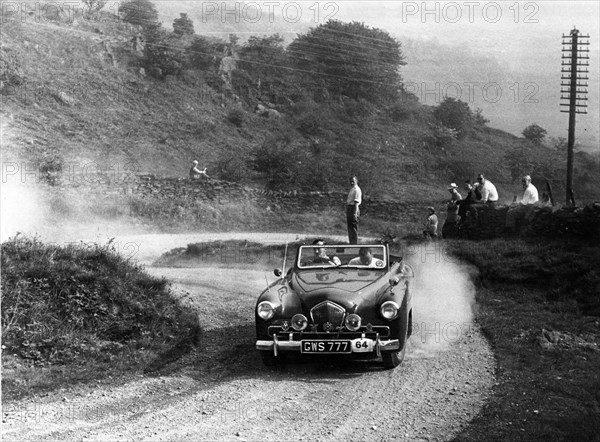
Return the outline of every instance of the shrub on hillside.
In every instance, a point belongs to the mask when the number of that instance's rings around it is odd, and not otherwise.
[[[19,56],[17,52],[9,48],[2,47],[0,50],[0,80],[2,83],[2,88],[9,86],[18,86],[24,83],[25,77],[22,71]]]
[[[543,141],[547,133],[545,129],[538,125],[534,123],[525,128],[522,133],[525,138],[535,144],[542,144]]]
[[[467,103],[455,99],[451,97],[446,97],[435,109],[433,113],[434,117],[444,125],[445,127],[456,130],[458,138],[463,138],[472,130],[474,123],[474,117]]]
[[[242,182],[246,180],[250,177],[251,173],[248,162],[245,157],[241,152],[235,152],[230,149],[224,149],[220,151],[218,159],[210,168],[210,169],[215,171],[216,178],[227,181],[236,182]]]
[[[303,161],[306,156],[306,152],[293,143],[292,137],[285,135],[279,135],[265,141],[262,145],[254,149],[251,162],[253,169],[260,173],[264,178],[268,187],[273,189],[292,188],[299,185],[301,180],[302,175]]]
[[[233,106],[228,109],[227,114],[227,119],[237,127],[241,127],[243,124],[245,120],[245,113],[241,106]]]
[[[435,150],[439,150],[444,151],[452,146],[453,142],[458,138],[458,131],[452,128],[447,127],[443,125],[434,124],[430,126],[431,134],[425,138],[425,141],[429,147]]]
[[[173,23],[173,33],[178,36],[189,35],[194,35],[194,27],[193,22],[187,15],[187,13],[180,13],[180,17],[175,19]]]
[[[148,0],[130,0],[121,5],[119,9],[123,21],[136,25],[144,27],[158,23],[158,13],[153,3]]]
[[[156,78],[163,79],[168,75],[179,76],[186,61],[186,49],[189,43],[186,39],[182,39],[162,29],[160,24],[157,24],[144,27],[144,36],[146,43],[144,49],[145,63],[148,70],[151,75]]]
[[[190,68],[197,69],[204,71],[211,70],[217,71],[221,59],[227,47],[227,43],[223,40],[219,39],[211,38],[204,36],[194,36],[193,41],[186,51]]]
[[[398,122],[404,121],[411,118],[417,111],[419,104],[416,100],[400,100],[392,105],[388,110],[390,117],[393,121]]]
[[[315,136],[320,134],[321,130],[321,125],[322,121],[316,113],[311,113],[306,115],[299,120],[296,126],[296,128],[302,135],[307,136]]]

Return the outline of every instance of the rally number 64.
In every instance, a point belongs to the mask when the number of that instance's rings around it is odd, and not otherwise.
[[[369,352],[373,351],[374,346],[373,339],[359,338],[358,339],[354,339],[352,342],[352,351],[356,353],[365,352]]]

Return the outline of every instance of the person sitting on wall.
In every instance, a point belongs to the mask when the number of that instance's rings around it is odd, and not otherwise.
[[[469,208],[471,204],[477,201],[476,194],[478,191],[480,200],[481,194],[477,187],[472,185],[470,180],[466,180],[464,185],[467,192],[466,197],[457,202],[458,208],[458,212],[459,222],[462,223],[466,220],[466,216]]]
[[[517,224],[524,220],[532,211],[535,204],[539,202],[539,196],[537,188],[531,183],[531,178],[528,174],[522,178],[521,182],[523,190],[523,195],[520,202],[512,204],[507,213],[506,218],[506,229],[511,233],[515,233],[517,229]]]
[[[192,166],[190,169],[189,174],[189,178],[194,180],[195,179],[199,179],[203,177],[208,178],[209,178],[206,172],[206,167],[202,170],[198,170],[198,162],[199,161],[195,160],[192,162]]]
[[[477,178],[478,184],[478,188],[481,193],[481,203],[493,204],[497,203],[499,198],[497,189],[493,183],[485,178],[483,174],[479,174]]]

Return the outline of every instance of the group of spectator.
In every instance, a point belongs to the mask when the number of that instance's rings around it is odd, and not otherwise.
[[[467,218],[468,213],[475,205],[493,205],[498,203],[499,197],[496,186],[482,174],[478,174],[476,184],[468,180],[464,182],[465,198],[460,194],[456,183],[451,183],[448,189],[450,193],[450,199],[447,205],[447,216],[442,231],[442,237],[454,236]],[[532,214],[533,205],[539,201],[538,189],[531,183],[531,178],[528,174],[521,179],[523,195],[520,201],[514,200],[507,213],[506,222],[507,232],[514,233],[518,222]],[[436,238],[438,234],[438,220],[434,207],[427,207],[428,213],[423,234],[427,239]]]
[[[467,195],[463,198],[456,183],[451,183],[448,188],[450,199],[447,205],[447,216],[442,231],[442,237],[454,236],[465,221],[470,210],[475,205],[493,205],[498,202],[499,196],[496,186],[482,174],[478,174],[475,184],[468,180],[464,181],[464,190]],[[518,222],[531,214],[533,205],[539,201],[538,189],[532,184],[530,175],[525,175],[522,179],[523,195],[519,203],[515,199],[507,212],[506,223],[507,231],[514,233]],[[360,214],[360,206],[362,202],[362,192],[358,184],[357,176],[351,176],[351,188],[348,194],[346,204],[346,215],[349,243],[358,244],[358,222]],[[429,206],[423,234],[425,238],[431,239],[438,237],[438,227],[439,221],[434,207]],[[198,167],[198,161],[194,160],[189,171],[189,179],[195,179],[208,178],[205,167],[202,171]]]

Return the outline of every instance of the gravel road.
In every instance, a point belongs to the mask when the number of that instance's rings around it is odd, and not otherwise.
[[[474,290],[469,278],[470,269],[447,258],[438,243],[406,250],[407,258],[415,268],[417,275],[414,300],[414,332],[409,342],[404,362],[394,370],[383,370],[380,362],[337,359],[294,359],[275,369],[264,367],[254,347],[253,307],[257,296],[264,287],[274,265],[259,271],[255,268],[205,267],[184,269],[148,267],[150,273],[172,279],[176,294],[198,312],[203,331],[199,347],[175,362],[160,364],[155,372],[60,391],[41,398],[24,400],[4,408],[3,440],[224,440],[231,441],[278,440],[448,440],[460,432],[477,414],[489,396],[494,382],[495,361],[491,349],[473,320]],[[225,239],[198,235],[154,235],[120,240],[139,243],[139,261],[150,262],[166,250],[200,240]],[[292,241],[296,235],[238,234],[229,237],[269,242]]]

